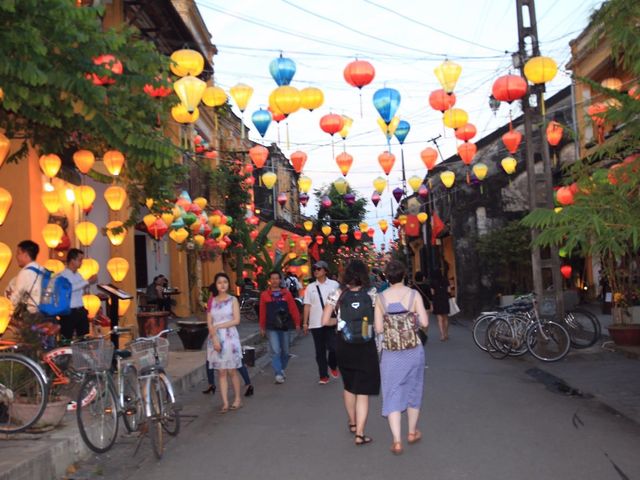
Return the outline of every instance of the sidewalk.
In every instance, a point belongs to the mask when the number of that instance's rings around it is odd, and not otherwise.
[[[66,414],[61,424],[50,432],[39,434],[20,434],[5,436],[0,435],[0,480],[22,480],[57,479],[63,477],[68,466],[91,453],[83,443],[77,427],[75,412]],[[204,367],[205,357],[205,350],[199,351],[184,351],[177,335],[170,338],[170,348],[168,372],[171,377],[178,396],[192,387],[203,386],[205,375]],[[256,346],[256,358],[266,349],[257,345],[261,343],[257,322],[242,322],[238,327],[242,344],[246,346]],[[120,425],[119,431],[123,432],[124,428]]]

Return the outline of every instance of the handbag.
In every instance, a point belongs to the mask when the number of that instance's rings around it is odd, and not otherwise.
[[[457,304],[455,297],[450,297],[449,300],[449,316],[453,316],[459,313],[460,313],[460,309]]]

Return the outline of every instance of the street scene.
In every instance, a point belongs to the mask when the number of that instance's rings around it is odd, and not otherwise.
[[[424,477],[448,479],[640,479],[640,69],[639,2],[631,0],[525,0],[400,4],[383,0],[304,2],[300,0],[23,0],[0,3],[0,220],[0,480],[170,479]]]

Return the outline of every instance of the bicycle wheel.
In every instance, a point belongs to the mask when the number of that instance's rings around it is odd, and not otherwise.
[[[525,335],[528,325],[528,317],[517,314],[509,318],[510,324],[511,322],[514,337],[509,354],[509,356],[517,357],[526,354],[528,350],[526,343]]]
[[[556,322],[547,322],[545,323],[536,323],[530,326],[527,332],[526,337],[527,348],[534,357],[542,361],[549,362],[558,361],[566,356],[570,348],[570,338],[566,329]]]
[[[93,451],[97,453],[104,453],[112,447],[117,437],[118,429],[118,418],[117,397],[112,384],[106,372],[88,374],[83,382],[78,395],[77,412],[78,427],[82,438],[86,445]],[[88,404],[82,404],[84,398],[93,398]]]
[[[159,375],[160,381],[160,399],[162,403],[162,425],[164,429],[169,435],[176,436],[180,430],[180,422],[179,409],[174,397],[173,398],[171,383],[169,377],[163,373]]]
[[[487,347],[486,343],[487,339],[487,335],[486,334],[488,325],[492,320],[496,318],[495,314],[485,314],[478,316],[474,322],[472,330],[472,335],[474,342],[478,348],[484,351],[487,351]]]
[[[80,386],[84,378],[84,374],[74,369],[73,364],[72,352],[70,347],[60,347],[46,353],[43,357],[45,364],[49,370],[50,386],[51,396],[56,398],[65,397],[69,399],[67,407],[67,411],[75,411],[77,407],[76,401]],[[84,405],[90,401],[90,397],[83,400]]]
[[[154,377],[149,383],[148,400],[152,416],[147,419],[148,432],[150,437],[154,453],[157,459],[162,459],[164,448],[163,427],[162,422],[163,417],[162,412],[162,396],[161,387],[162,383],[158,377]]]
[[[19,354],[1,354],[0,359],[0,433],[16,433],[26,430],[39,420],[45,409],[48,397],[48,389],[46,380],[32,360]]]
[[[132,366],[126,366],[120,378],[120,390],[122,398],[123,414],[123,423],[127,431],[131,433],[137,431],[143,421],[143,417],[144,413],[136,369]]]
[[[513,330],[508,321],[502,318],[493,319],[488,326],[486,332],[487,342],[486,340],[487,351],[493,359],[503,359],[509,355],[513,341]]]
[[[596,343],[600,337],[601,331],[601,326],[596,316],[590,312],[582,309],[577,308],[566,313],[564,319],[564,325],[570,336],[571,346],[578,349],[588,348]]]

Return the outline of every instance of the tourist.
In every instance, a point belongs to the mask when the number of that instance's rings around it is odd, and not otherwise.
[[[89,324],[88,312],[84,306],[82,298],[90,283],[94,283],[97,279],[97,275],[94,275],[87,280],[82,277],[78,271],[84,258],[84,254],[80,249],[72,248],[67,252],[66,267],[59,275],[69,280],[72,289],[70,303],[70,310],[68,314],[64,315],[60,315],[60,332],[62,337],[69,340],[73,339],[74,336],[81,337],[88,334],[90,329]]]

